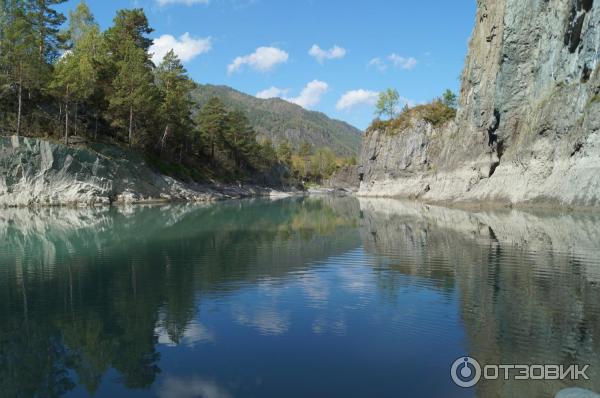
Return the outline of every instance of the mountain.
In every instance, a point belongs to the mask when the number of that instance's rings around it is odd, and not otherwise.
[[[194,99],[201,107],[212,97],[218,97],[227,107],[244,111],[261,138],[269,138],[276,144],[280,143],[285,140],[289,141],[297,150],[303,141],[307,141],[315,147],[328,147],[341,156],[351,156],[359,153],[363,132],[345,122],[331,119],[321,112],[308,111],[301,107],[281,99],[261,99],[248,95],[225,86],[205,85],[198,85],[193,94]]]

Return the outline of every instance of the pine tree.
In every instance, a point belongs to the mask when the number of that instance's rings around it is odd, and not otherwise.
[[[53,7],[66,2],[68,0],[30,0],[31,18],[37,38],[39,65],[51,65],[58,58],[60,48],[63,42],[60,33],[60,26],[66,21],[66,17],[61,13],[55,10]]]
[[[99,27],[86,2],[82,0],[77,6],[75,10],[69,12],[69,25],[66,31],[61,33],[64,41],[65,41],[65,47],[71,49],[91,30],[95,28],[99,30]]]
[[[37,74],[36,66],[37,64],[35,35],[23,2],[16,0],[9,0],[4,4],[3,16],[2,37],[0,41],[0,63],[2,71],[5,89],[15,95],[16,105],[16,136],[20,135],[21,131],[24,93],[35,87]]]
[[[291,164],[292,156],[292,148],[289,142],[289,141],[286,140],[279,145],[277,149],[277,157],[280,162],[286,165],[290,165]]]
[[[127,50],[126,46],[129,41],[133,41],[134,45],[147,53],[152,44],[152,40],[146,36],[154,31],[149,25],[148,21],[143,9],[134,9],[130,10],[119,10],[113,21],[114,25],[106,31],[106,37],[112,52],[117,59],[123,57]]]
[[[236,166],[240,169],[244,164],[249,165],[252,163],[256,163],[256,156],[257,148],[256,133],[249,121],[244,112],[240,111],[232,111],[229,115],[229,121],[226,133],[226,140]]]
[[[201,135],[207,144],[209,149],[210,160],[214,163],[216,159],[216,153],[217,147],[222,145],[225,134],[228,127],[228,114],[223,103],[216,97],[210,99],[202,109],[198,115],[198,124]]]
[[[151,71],[146,62],[148,58],[147,53],[136,45],[132,40],[128,40],[121,44],[123,52],[123,59],[117,62],[117,74],[112,85],[112,91],[109,96],[109,107],[107,117],[114,128],[127,130],[127,140],[130,146],[149,140],[148,131],[143,130],[144,121],[152,117],[152,110],[156,105],[156,92]]]
[[[79,39],[72,51],[65,54],[62,59],[58,62],[55,69],[54,78],[50,85],[51,89],[64,101],[65,117],[65,144],[68,145],[69,131],[69,120],[70,106],[72,101],[76,111],[81,103],[89,99],[94,93],[98,79],[94,49],[100,36],[97,27],[92,27],[89,31],[85,32]],[[75,125],[77,125],[77,111],[75,113]]]
[[[162,137],[160,141],[160,145],[161,153],[164,149],[170,136],[173,136],[178,143],[180,154],[180,160],[187,136],[193,129],[191,91],[194,86],[192,82],[187,75],[187,72],[172,49],[166,55],[161,63],[155,71],[156,83],[158,89],[161,97],[160,112],[161,119],[164,126]]]
[[[70,48],[57,63],[50,87],[52,91],[64,105],[65,115],[65,144],[68,145],[69,133],[69,122],[70,106],[72,102],[75,108],[75,129],[77,129],[78,108],[81,103],[87,101],[95,92],[98,80],[98,63],[102,55],[101,45],[102,39],[99,28],[86,4],[82,2],[77,7],[75,11],[70,13],[69,26],[63,36],[68,43]]]

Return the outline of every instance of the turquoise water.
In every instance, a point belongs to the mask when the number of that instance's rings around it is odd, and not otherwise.
[[[0,397],[158,397],[162,398],[297,397],[551,397],[563,387],[580,386],[600,392],[600,216],[592,214],[537,214],[518,212],[469,212],[380,199],[295,198],[273,201],[241,201],[202,206],[142,207],[99,209],[69,209],[1,210],[0,215]],[[449,366],[462,355],[470,355],[483,363],[590,364],[589,381],[482,381],[475,387],[463,390],[452,383]]]

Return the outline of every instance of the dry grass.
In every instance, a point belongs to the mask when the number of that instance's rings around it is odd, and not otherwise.
[[[437,100],[430,103],[404,109],[396,118],[386,121],[378,119],[374,120],[371,125],[367,130],[367,133],[374,131],[382,131],[391,135],[396,134],[412,126],[415,121],[419,120],[423,120],[431,124],[435,127],[438,127],[453,119],[456,115],[456,110],[447,106],[439,100]]]

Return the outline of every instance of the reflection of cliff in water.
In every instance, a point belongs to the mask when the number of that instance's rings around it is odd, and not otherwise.
[[[348,204],[338,203],[339,210],[322,200],[299,199],[274,202],[244,201],[202,206],[146,207],[99,209],[7,209],[0,216],[0,391],[7,396],[59,396],[73,389],[77,381],[91,393],[97,391],[103,377],[111,367],[121,375],[123,384],[129,388],[148,388],[158,375],[157,328],[166,332],[170,341],[177,343],[187,336],[202,296],[224,294],[263,278],[275,281],[305,267],[360,246],[356,219],[348,218]]]
[[[537,381],[484,382],[478,386],[478,395],[482,397],[552,397],[559,389],[575,384],[600,392],[600,216],[587,214],[552,215],[534,214],[518,211],[488,212],[469,212],[385,199],[361,199],[362,226],[361,235],[366,250],[381,256],[380,261],[403,274],[419,276],[434,280],[442,288],[456,288],[461,302],[461,310],[468,338],[467,351],[483,363],[505,363],[590,364],[590,381],[584,383]]]

